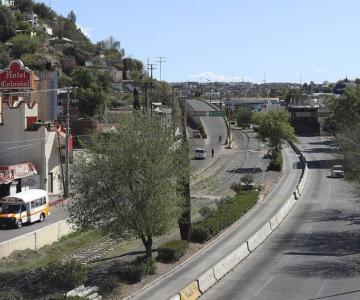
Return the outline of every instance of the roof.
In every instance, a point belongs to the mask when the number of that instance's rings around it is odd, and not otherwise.
[[[6,199],[11,198],[17,198],[21,199],[26,203],[38,198],[40,198],[46,196],[47,196],[47,192],[45,190],[37,189],[31,189],[18,193],[17,193],[11,196],[7,196],[1,199],[2,202],[6,202]]]

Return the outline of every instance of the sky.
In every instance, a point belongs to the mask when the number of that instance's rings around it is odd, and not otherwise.
[[[169,82],[180,81],[223,81],[282,82],[311,82],[335,81],[345,78],[354,79],[360,76],[360,41],[359,37],[360,21],[360,1],[355,0],[214,0],[74,0],[45,0],[44,3],[50,6],[58,13],[65,16],[73,9],[77,17],[77,23],[94,43],[112,36],[119,40],[127,56],[139,59],[146,64],[148,57],[151,63],[156,63],[158,56],[166,57],[166,62],[162,64],[162,79]],[[157,79],[161,76],[158,62],[154,74]]]

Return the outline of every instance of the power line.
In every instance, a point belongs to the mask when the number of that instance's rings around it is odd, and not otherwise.
[[[37,141],[42,141],[46,140],[46,138],[43,138],[39,139],[34,139],[28,140],[14,141],[10,141],[0,142],[0,144],[5,144],[20,143],[30,142]]]
[[[155,57],[159,59],[158,61],[155,61],[159,63],[160,77],[160,82],[162,79],[162,63],[168,62],[164,59],[166,59],[166,57],[161,56],[159,57]]]

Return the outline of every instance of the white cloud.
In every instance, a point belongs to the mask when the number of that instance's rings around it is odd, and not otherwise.
[[[327,71],[324,69],[317,68],[316,70],[315,68],[315,72],[318,73],[324,73]]]
[[[212,72],[204,72],[202,73],[189,75],[189,78],[191,78],[191,80],[194,80],[202,82],[210,81],[225,82],[238,82],[243,80],[244,81],[250,81],[250,77],[248,76],[227,76],[219,74],[215,74]]]
[[[79,24],[76,24],[77,28],[81,30],[83,34],[89,38],[90,38],[91,34],[93,30],[93,28],[89,27],[84,27]]]

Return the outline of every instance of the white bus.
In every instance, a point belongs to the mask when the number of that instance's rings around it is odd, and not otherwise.
[[[49,208],[49,201],[47,192],[43,190],[37,189],[31,189],[11,196],[7,196],[1,199],[0,200],[0,226],[14,226],[20,229],[24,223],[32,223],[36,221],[44,221],[46,217],[50,215]]]

